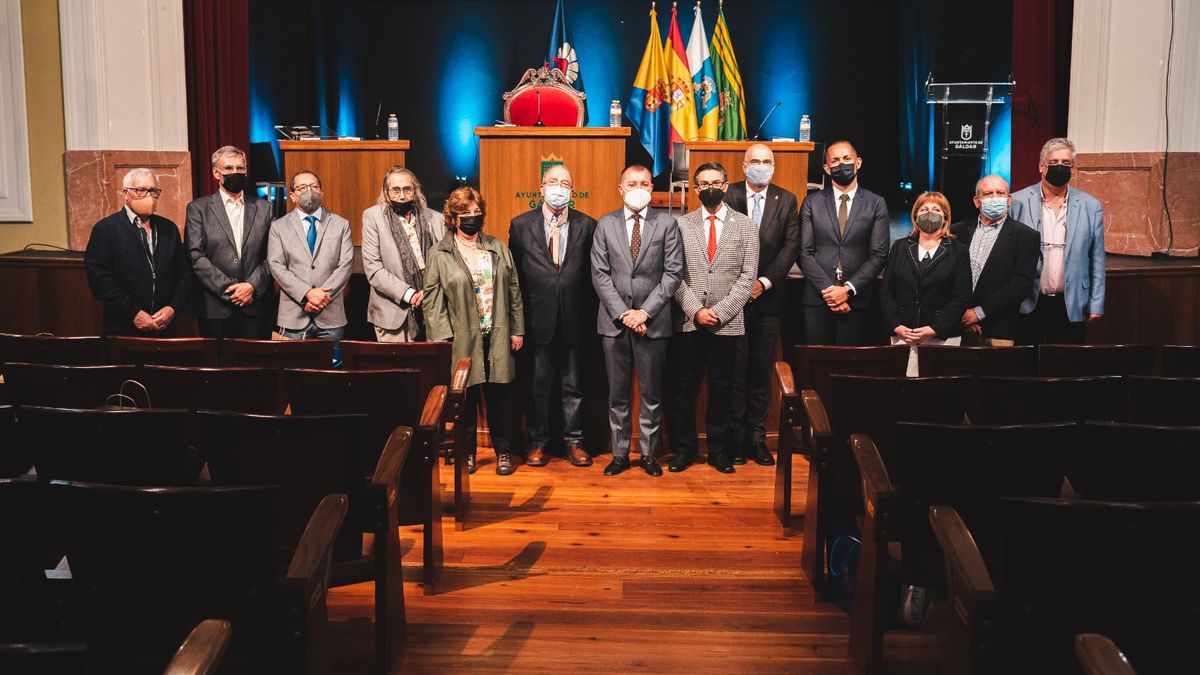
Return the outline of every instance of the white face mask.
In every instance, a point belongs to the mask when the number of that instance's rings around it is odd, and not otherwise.
[[[546,202],[552,209],[557,210],[563,208],[569,204],[571,197],[571,190],[557,185],[547,186],[544,191],[544,198]]]
[[[652,196],[650,192],[641,188],[637,188],[627,191],[624,195],[624,203],[633,211],[639,211],[644,208],[650,203]]]

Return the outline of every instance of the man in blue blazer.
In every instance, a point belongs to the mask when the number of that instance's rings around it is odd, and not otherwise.
[[[1075,157],[1075,146],[1068,138],[1055,138],[1046,142],[1041,151],[1039,169],[1042,181],[1012,194],[1010,213],[1013,219],[1028,224],[1040,234],[1041,254],[1032,293],[1021,305],[1018,341],[1023,344],[1060,343],[1083,343],[1085,323],[1097,321],[1103,315],[1105,287],[1104,214],[1100,201],[1082,190],[1069,188]]]

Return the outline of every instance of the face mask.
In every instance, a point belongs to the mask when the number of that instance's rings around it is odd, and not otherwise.
[[[310,189],[300,195],[298,199],[298,206],[306,213],[312,214],[321,207],[322,201],[321,195],[314,190]]]
[[[1063,165],[1048,165],[1045,176],[1045,180],[1055,187],[1061,187],[1067,184],[1071,177],[1071,171],[1070,167]]]
[[[651,193],[644,189],[640,188],[636,188],[626,192],[624,196],[624,203],[633,211],[639,211],[647,206],[651,200]]]
[[[247,174],[241,173],[230,173],[222,176],[222,185],[227,192],[235,195],[241,193],[245,186],[247,178]]]
[[[749,182],[757,186],[761,186],[769,184],[773,176],[774,170],[774,166],[762,165],[749,165],[746,170],[746,177]]]
[[[482,229],[484,225],[484,220],[483,216],[459,216],[457,228],[465,235],[473,236],[479,233]]]
[[[926,212],[918,216],[916,225],[918,229],[927,234],[933,234],[942,228],[943,218],[941,214],[930,212]]]
[[[856,170],[853,163],[842,163],[834,167],[830,168],[830,175],[833,181],[839,185],[844,187],[849,185],[855,180],[856,174]]]
[[[981,200],[981,213],[990,220],[997,220],[1004,215],[1008,207],[1008,199],[1003,197],[990,197]]]
[[[391,210],[398,216],[402,217],[406,217],[413,211],[416,204],[416,201],[400,202],[391,201],[390,206]]]
[[[723,190],[713,187],[709,187],[699,192],[699,198],[702,204],[710,211],[715,210],[721,202],[725,194]]]
[[[144,197],[132,199],[128,201],[129,208],[140,218],[148,218],[154,213],[156,205],[156,199],[148,195]]]
[[[560,186],[547,186],[544,191],[544,198],[547,204],[554,210],[558,210],[563,208],[569,204],[571,197],[571,190]]]

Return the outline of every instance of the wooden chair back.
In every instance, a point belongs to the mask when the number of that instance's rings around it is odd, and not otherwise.
[[[0,408],[0,478],[8,478],[17,476],[27,473],[33,462],[32,450],[23,443],[16,429],[15,407],[3,404]]]
[[[1200,426],[1161,426],[1104,422],[1088,422],[1081,429],[1078,452],[1082,455],[1083,477],[1074,488],[1084,499],[1114,501],[1143,501],[1200,500]]]
[[[204,368],[169,366],[144,366],[141,376],[154,406],[192,410],[214,410],[263,414],[273,414],[281,411],[277,410],[277,370],[270,368],[240,367],[218,368]]]
[[[333,341],[328,339],[312,340],[264,340],[228,339],[223,341],[223,365],[235,367],[263,367],[276,369],[276,414],[282,414],[289,404],[285,378],[283,371],[288,368],[329,369],[333,364]]]
[[[826,401],[830,400],[830,376],[835,375],[854,375],[884,377],[903,377],[906,373],[909,356],[909,347],[905,345],[856,347],[796,345],[791,365],[797,390],[813,389]]]
[[[9,399],[13,404],[69,408],[91,408],[105,406],[109,396],[119,392],[124,381],[140,379],[137,365],[52,365],[21,363],[7,363],[5,367],[5,386],[9,393]],[[141,390],[137,388],[137,399],[141,401]]]
[[[1129,410],[1128,421],[1141,424],[1168,425],[1200,425],[1200,377],[1151,377],[1134,375],[1128,378],[1129,396]]]
[[[1049,344],[1039,346],[1039,374],[1044,377],[1079,377],[1113,375],[1150,375],[1154,366],[1157,350],[1155,345],[1077,345]]]
[[[61,337],[49,335],[24,335],[0,333],[0,362],[14,362],[68,365],[99,365],[105,363],[104,338],[97,336],[71,337]]]
[[[1200,346],[1188,345],[1162,345],[1160,349],[1161,357],[1161,371],[1163,376],[1170,377],[1200,377]]]
[[[42,595],[43,565],[39,535],[36,480],[31,475],[11,478],[0,478],[0,540],[0,595],[4,600],[0,605],[0,644],[42,641],[45,637],[40,632],[42,614],[39,601]]]
[[[1120,376],[1095,376],[1091,377],[1048,377],[1030,378],[1008,377],[979,377],[980,408],[972,419],[973,423],[997,425],[1089,420],[1120,421],[1125,417],[1125,383]]]
[[[150,364],[201,367],[216,367],[218,363],[218,340],[211,338],[194,337],[180,338],[152,338],[117,336],[108,336],[107,341],[108,364],[122,364],[145,365]]]
[[[1032,377],[1038,375],[1038,355],[1036,346],[1019,346],[1007,347],[924,345],[917,348],[921,376],[950,376],[961,375],[984,376],[1011,376]]]
[[[424,397],[435,385],[449,385],[452,371],[452,344],[448,342],[411,342],[407,343],[356,341],[345,340],[341,343],[345,370],[415,369],[421,372],[420,388]]]
[[[232,628],[230,622],[220,619],[207,619],[198,624],[189,634],[164,671],[164,675],[209,675],[218,671],[231,640]]]

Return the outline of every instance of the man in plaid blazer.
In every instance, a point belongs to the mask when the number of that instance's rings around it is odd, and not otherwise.
[[[709,394],[706,409],[706,427],[708,442],[708,462],[723,473],[733,473],[733,443],[731,422],[735,357],[738,340],[745,332],[743,309],[753,290],[758,271],[759,238],[756,226],[749,217],[730,208],[723,202],[728,185],[727,172],[720,163],[710,162],[696,168],[693,183],[703,207],[681,217],[677,222],[684,253],[683,279],[675,293],[673,335],[670,353],[675,389],[672,399],[670,437],[676,456],[669,466],[671,473],[686,470],[694,461],[698,445],[696,430],[695,401],[702,376],[708,372]]]

